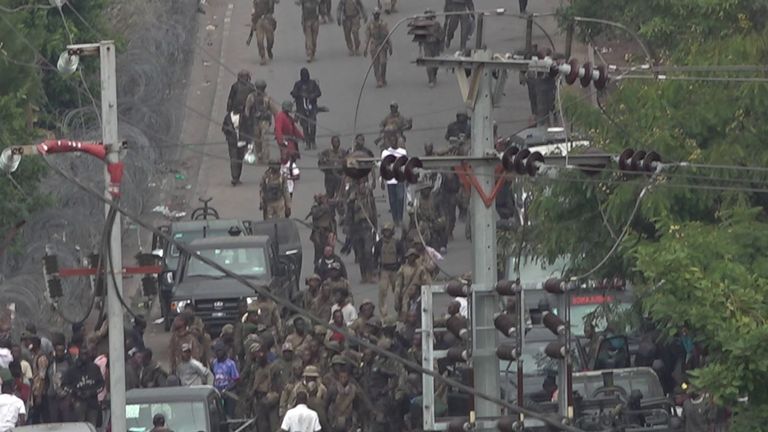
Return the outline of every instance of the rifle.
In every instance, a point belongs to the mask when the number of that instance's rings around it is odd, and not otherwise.
[[[246,45],[249,46],[252,40],[253,34],[254,36],[254,30],[252,25],[251,27],[248,38],[247,37]]]

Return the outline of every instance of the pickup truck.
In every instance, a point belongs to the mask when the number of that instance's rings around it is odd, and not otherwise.
[[[196,315],[200,317],[212,335],[217,335],[223,325],[236,322],[240,317],[241,307],[255,300],[256,294],[252,289],[188,254],[183,254],[177,270],[171,273],[175,284],[168,314],[176,317],[189,304],[193,304]],[[212,237],[193,241],[189,245],[190,252],[214,261],[223,267],[269,290],[274,294],[291,301],[298,300],[299,294],[296,281],[298,274],[293,268],[291,261],[279,256],[277,247],[269,236],[231,236],[229,237]]]
[[[247,220],[227,219],[211,219],[207,220],[201,220],[179,221],[159,227],[161,231],[167,234],[176,241],[187,244],[194,240],[203,238],[214,237],[248,235],[252,234],[252,222]],[[158,276],[159,288],[158,294],[161,314],[164,318],[165,330],[169,330],[173,317],[167,313],[169,308],[174,286],[173,279],[168,277],[168,271],[175,271],[179,263],[181,254],[178,248],[158,235],[154,235],[152,243],[153,254],[162,258],[161,265],[163,269]]]

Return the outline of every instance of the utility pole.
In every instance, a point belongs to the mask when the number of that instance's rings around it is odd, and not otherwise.
[[[109,335],[110,412],[112,430],[119,431],[126,430],[125,404],[125,365],[123,309],[118,295],[122,297],[122,263],[121,218],[119,212],[115,218],[111,231],[108,272],[115,271],[107,280],[107,304]],[[113,41],[103,41],[98,44],[99,50],[101,82],[102,128],[102,139],[107,151],[106,161],[113,164],[121,159],[121,147],[119,143],[118,130],[116,71],[116,60],[115,45]],[[115,186],[110,180],[110,173],[105,171],[107,197],[111,197]],[[105,210],[109,213],[109,205]]]
[[[472,305],[472,327],[476,329],[473,341],[472,358],[475,390],[491,395],[500,395],[498,364],[498,359],[495,354],[497,336],[493,322],[495,314],[498,310],[498,299],[494,296],[476,296]],[[473,285],[490,291],[496,283],[497,274],[495,206],[486,206],[479,193],[472,193],[470,201],[472,242],[473,246]],[[472,74],[480,74],[477,78],[477,88],[472,109],[472,134],[470,156],[477,157],[488,156],[490,152],[495,152],[493,144],[492,109],[492,83],[491,70],[483,65],[476,65]],[[472,168],[483,191],[491,191],[496,181],[492,164],[482,163]],[[499,417],[501,409],[497,404],[475,397],[476,418],[482,419]],[[486,50],[474,50],[473,61],[491,61],[491,53]],[[477,429],[480,431],[493,429]]]

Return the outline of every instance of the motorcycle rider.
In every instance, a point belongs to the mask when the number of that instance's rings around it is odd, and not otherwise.
[[[316,137],[316,122],[318,109],[317,102],[322,93],[316,80],[310,78],[308,68],[302,67],[300,71],[300,79],[296,81],[290,94],[293,97],[296,104],[296,111],[305,137],[306,149],[312,149],[316,148],[315,135]]]

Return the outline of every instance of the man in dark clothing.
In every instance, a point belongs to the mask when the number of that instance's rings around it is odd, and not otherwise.
[[[465,111],[459,111],[456,115],[456,120],[448,125],[445,136],[445,139],[448,140],[452,137],[459,138],[459,134],[464,134],[467,139],[471,138],[471,125],[469,121],[469,117]]]
[[[227,101],[227,112],[237,111],[238,112],[243,112],[247,96],[254,90],[251,81],[251,74],[246,70],[241,70],[238,74],[236,82],[232,84]]]
[[[83,346],[73,367],[66,372],[62,380],[62,386],[69,392],[73,407],[72,417],[72,421],[87,422],[98,426],[98,420],[100,407],[97,396],[99,392],[104,386],[104,380],[99,368],[93,361],[94,359],[88,347]]]
[[[151,349],[147,348],[138,354],[141,366],[139,370],[139,380],[141,388],[152,388],[165,386],[168,374],[157,362],[153,360],[153,353]]]
[[[71,408],[71,402],[66,389],[63,385],[63,377],[72,366],[72,361],[68,354],[62,337],[58,340],[54,340],[54,353],[53,358],[47,369],[46,378],[47,388],[46,395],[48,411],[48,417],[47,421],[51,423],[58,423],[68,421]]]
[[[340,263],[340,268],[341,276],[347,279],[347,270],[341,258],[336,254],[335,254],[332,246],[326,246],[323,251],[323,255],[315,265],[315,273],[319,275],[322,281],[328,278],[332,263]]]
[[[226,113],[221,129],[224,134],[227,143],[230,162],[231,180],[232,186],[236,186],[241,183],[240,179],[242,171],[243,162],[247,149],[247,142],[241,137],[240,131],[244,117],[240,112],[234,111]]]
[[[316,116],[318,108],[317,101],[322,94],[318,84],[316,80],[310,79],[310,75],[307,68],[301,68],[300,73],[300,80],[296,81],[290,94],[294,98],[296,109],[306,142],[306,149],[316,148],[315,138],[316,132]]]
[[[137,349],[140,350],[146,349],[145,348],[143,337],[147,324],[145,319],[143,315],[139,314],[133,320],[133,327],[126,331],[126,337],[132,341],[132,346]]]

